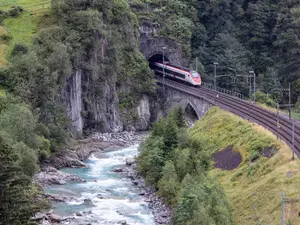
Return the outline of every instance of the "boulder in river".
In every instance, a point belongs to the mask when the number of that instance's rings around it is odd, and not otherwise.
[[[126,165],[130,166],[131,165],[135,162],[135,159],[133,158],[126,158]]]
[[[84,204],[88,205],[92,205],[93,203],[91,199],[84,199]]]
[[[77,211],[76,216],[83,216],[82,212],[78,212]]]
[[[126,220],[120,220],[122,221],[118,221],[117,224],[126,225],[127,224]]]
[[[52,213],[52,215],[51,213],[49,217],[52,222],[57,222],[57,223],[61,222],[61,217],[58,215]]]
[[[36,213],[34,217],[31,219],[38,221],[39,221],[45,218],[46,216],[46,215],[40,212]]]
[[[118,173],[123,172],[123,169],[121,168],[117,168],[113,170],[113,172],[117,172]]]

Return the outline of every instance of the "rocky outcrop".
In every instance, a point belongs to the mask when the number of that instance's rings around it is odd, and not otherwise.
[[[135,121],[134,127],[139,131],[143,131],[148,129],[150,124],[150,119],[151,115],[150,110],[150,104],[148,96],[143,96],[143,98],[139,101],[139,105],[137,107],[137,111],[138,117],[137,121]]]
[[[104,63],[104,62],[109,54],[109,44],[106,38],[97,37],[95,41],[93,51],[86,64],[94,70],[90,71],[84,71],[80,69],[76,70],[66,82],[66,86],[63,92],[63,99],[66,105],[68,115],[72,121],[71,132],[81,134],[86,130],[106,133],[107,132],[120,132],[133,126],[134,130],[144,130],[148,129],[150,116],[149,103],[148,97],[144,96],[140,101],[135,110],[138,117],[130,126],[126,126],[125,121],[119,108],[119,104],[118,89],[126,89],[126,92],[131,93],[131,89],[127,84],[122,84],[117,87],[117,76],[115,72],[108,73],[108,67],[111,66]]]
[[[53,202],[65,202],[73,200],[73,198],[66,196],[62,195],[48,194],[44,194],[43,196],[47,199]]]
[[[82,70],[76,70],[71,76],[68,80],[67,80],[65,89],[63,94],[67,109],[67,113],[71,120],[72,121],[71,130],[74,133],[82,133],[83,126],[83,122],[81,114],[82,108],[82,86],[81,88],[82,82],[81,84],[82,76]]]
[[[48,185],[57,184],[62,185],[66,183],[66,181],[70,181],[85,182],[85,180],[75,175],[62,172],[58,170],[53,167],[48,167],[41,172],[35,175],[34,180],[39,183],[44,185]]]
[[[38,221],[40,225],[49,225],[60,224],[60,223],[62,220],[62,218],[58,215],[55,214],[50,211],[51,212],[44,213],[40,213],[40,212],[35,215],[32,219],[32,220],[37,221]]]

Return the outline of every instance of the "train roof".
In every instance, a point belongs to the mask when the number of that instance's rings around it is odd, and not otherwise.
[[[186,71],[188,71],[188,72],[192,70],[186,67],[181,66],[174,64],[173,64],[169,62],[165,62],[165,64],[166,64],[173,67]]]
[[[174,67],[188,72],[193,71],[195,71],[186,67],[181,66],[174,64],[171,63],[167,61],[165,61],[165,63],[166,65]],[[161,63],[163,62],[158,62]]]

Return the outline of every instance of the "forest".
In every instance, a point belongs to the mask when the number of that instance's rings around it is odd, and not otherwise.
[[[221,187],[208,173],[211,167],[211,154],[210,149],[213,145],[203,139],[192,139],[188,131],[184,117],[184,112],[181,107],[172,111],[167,117],[160,120],[154,124],[150,137],[140,146],[140,153],[137,160],[138,166],[138,170],[149,185],[153,185],[158,189],[158,194],[165,202],[173,207],[173,213],[171,223],[173,225],[217,224],[228,225],[232,224],[231,208]]]
[[[247,97],[249,93],[249,71],[254,71],[256,75],[257,90],[263,93],[267,93],[277,103],[287,102],[288,94],[278,89],[285,88],[291,83],[292,97],[292,103],[296,103],[300,94],[299,56],[300,46],[300,35],[299,31],[300,21],[300,1],[296,0],[221,0],[184,0],[150,1],[132,0],[131,4],[137,9],[140,20],[148,20],[161,25],[157,35],[165,35],[180,43],[185,53],[186,57],[190,59],[190,67],[195,69],[195,61],[198,60],[198,70],[202,72],[203,81],[213,83],[213,63],[217,62],[217,85],[232,90],[243,93]],[[147,7],[155,8],[154,12],[146,12]],[[228,75],[223,77],[220,75]]]

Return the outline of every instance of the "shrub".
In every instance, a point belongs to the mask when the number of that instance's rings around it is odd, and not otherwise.
[[[211,180],[203,176],[191,176],[188,174],[183,181],[183,188],[180,195],[178,204],[175,208],[172,217],[172,225],[195,225],[193,224],[202,225],[212,224],[221,225],[231,225],[232,223],[230,208],[224,193],[217,184],[216,184]]]
[[[22,44],[16,44],[13,49],[11,53],[11,56],[14,56],[20,54],[25,54],[29,51],[28,50],[27,46],[26,46]]]
[[[36,173],[37,169],[37,155],[35,151],[27,146],[23,143],[18,143],[14,145],[14,147],[18,153],[19,155],[19,165],[23,170],[24,174],[25,174],[30,177],[31,177]]]
[[[24,11],[23,7],[19,6],[13,6],[12,9],[11,9],[8,11],[8,15],[12,17],[17,17]]]
[[[256,94],[256,101],[271,107],[276,107],[276,104],[274,100],[266,95],[266,94],[260,91],[257,91]],[[252,97],[253,99],[253,96]]]
[[[177,196],[178,192],[180,189],[180,184],[178,180],[174,165],[172,161],[168,161],[163,168],[162,174],[163,174],[161,179],[159,180],[158,185],[159,190],[158,193],[159,196],[164,198],[167,204],[174,205],[177,203]]]
[[[165,160],[163,152],[163,143],[162,138],[158,138],[154,137],[156,138],[151,138],[147,139],[144,143],[143,142],[140,148],[140,153],[137,159],[138,165],[138,171],[146,178],[146,182],[149,184],[155,185],[156,186],[158,182],[162,175],[162,173],[161,175],[162,169],[165,164]]]
[[[298,113],[300,113],[300,98],[299,98],[295,105],[294,110]]]
[[[50,150],[51,145],[49,140],[41,136],[38,137],[39,147],[39,159],[41,160],[45,160],[49,158],[51,154],[51,148]]]

